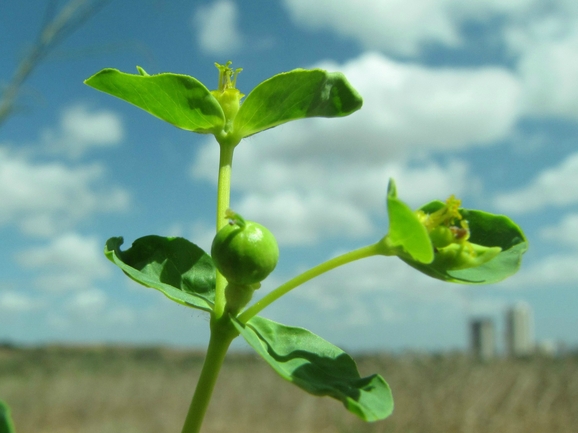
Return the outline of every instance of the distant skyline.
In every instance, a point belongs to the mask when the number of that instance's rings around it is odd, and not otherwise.
[[[423,276],[395,258],[373,258],[346,266],[304,285],[262,312],[264,316],[289,325],[304,326],[347,350],[445,350],[469,348],[469,319],[480,316],[502,320],[508,306],[524,300],[533,309],[536,339],[560,341],[578,347],[578,61],[578,2],[567,0],[519,0],[514,2],[438,0],[352,0],[200,1],[114,0],[57,47],[25,84],[17,110],[0,129],[0,259],[0,340],[26,344],[102,342],[204,346],[208,337],[206,315],[171,303],[158,292],[135,285],[103,257],[102,250],[108,237],[124,236],[126,248],[137,238],[149,234],[184,236],[208,250],[213,236],[218,148],[212,138],[182,131],[114,98],[83,85],[82,81],[106,66],[135,74],[137,64],[151,73],[172,72],[192,75],[214,89],[218,83],[214,61],[243,68],[236,85],[245,95],[261,81],[277,73],[300,67],[342,71],[365,100],[362,110],[343,119],[312,119],[287,124],[247,139],[237,147],[233,169],[232,207],[246,218],[265,224],[277,237],[281,249],[279,266],[258,292],[263,294],[297,273],[339,253],[377,240],[387,229],[385,197],[388,178],[395,178],[400,197],[414,207],[455,193],[466,207],[509,215],[524,229],[531,244],[520,273],[503,282],[485,287],[450,285]],[[46,1],[36,0],[24,3],[8,2],[0,15],[0,84],[6,85],[24,52],[30,47],[41,24]]]

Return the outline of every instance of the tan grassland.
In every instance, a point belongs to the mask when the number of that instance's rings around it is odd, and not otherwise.
[[[393,415],[385,421],[368,424],[358,420],[333,399],[312,397],[278,377],[265,363],[253,355],[233,354],[227,358],[202,430],[207,433],[233,432],[238,433],[578,433],[578,357],[549,358],[539,357],[517,360],[498,360],[488,363],[477,362],[462,354],[430,355],[363,355],[355,357],[362,375],[378,372],[384,376],[393,389],[396,407]],[[202,362],[202,354],[163,348],[79,347],[44,347],[40,348],[0,348],[0,397],[11,405],[18,433],[176,433],[180,431]]]

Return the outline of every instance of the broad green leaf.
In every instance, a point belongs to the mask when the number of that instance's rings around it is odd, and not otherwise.
[[[256,316],[243,325],[235,319],[232,319],[235,326],[248,343],[265,359],[281,377],[295,384],[307,392],[317,396],[329,396],[341,401],[348,410],[366,421],[375,421],[383,419],[393,412],[393,399],[390,388],[383,378],[376,374],[361,378],[353,359],[340,349],[316,335],[305,329],[287,326]]]
[[[249,93],[234,120],[234,132],[241,137],[245,137],[292,120],[310,117],[336,117],[345,116],[352,113],[360,108],[362,104],[362,98],[341,73],[331,73],[318,69],[311,70],[298,69],[276,75],[262,82]]]
[[[397,198],[396,186],[394,181],[391,178],[388,187],[387,206],[389,219],[389,231],[388,236],[392,246],[401,246],[415,261],[423,263],[431,263],[434,258],[433,248],[427,231],[424,225],[420,222],[415,213],[409,206]]]
[[[498,282],[516,273],[520,266],[522,257],[528,247],[528,242],[521,228],[506,216],[493,214],[477,210],[460,209],[460,213],[469,224],[470,234],[469,242],[486,247],[499,247],[503,250],[494,258],[480,266],[461,270],[444,270],[436,259],[430,264],[420,263],[408,257],[399,257],[413,267],[430,276],[445,281],[468,284],[489,284]],[[445,205],[440,201],[434,201],[420,208],[427,213],[433,213]]]
[[[181,304],[211,312],[214,303],[216,270],[211,257],[198,247],[185,239],[176,237],[163,237],[151,235],[137,239],[130,248],[124,251],[119,250],[124,240],[120,237],[115,237],[108,240],[105,249],[105,255],[131,278],[142,285],[159,290],[172,300]]]
[[[10,410],[7,404],[0,400],[0,433],[15,433],[15,428],[10,414]]]
[[[185,130],[201,133],[208,133],[221,131],[225,122],[224,114],[218,102],[204,85],[193,77],[179,74],[165,73],[154,75],[148,75],[142,68],[138,68],[139,74],[129,74],[108,68],[102,70],[86,80],[85,84],[126,101],[175,126]]]

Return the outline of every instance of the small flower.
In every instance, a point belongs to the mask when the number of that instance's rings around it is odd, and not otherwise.
[[[446,200],[443,207],[432,213],[428,214],[421,210],[416,212],[418,218],[427,230],[434,249],[434,266],[446,270],[455,270],[476,267],[488,262],[499,254],[503,250],[499,247],[486,247],[469,242],[470,232],[468,221],[464,219],[459,210],[462,202],[453,195]]]
[[[245,95],[235,88],[237,76],[242,70],[242,68],[238,68],[234,70],[229,66],[233,63],[229,60],[224,66],[215,62],[215,66],[219,69],[219,76],[218,89],[210,92],[216,98],[224,112],[227,124],[231,124],[240,107],[240,101]]]

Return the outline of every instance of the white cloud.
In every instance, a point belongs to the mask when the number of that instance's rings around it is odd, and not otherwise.
[[[341,237],[350,238],[361,237],[372,233],[374,227],[372,221],[364,210],[345,200],[336,199],[328,194],[322,194],[318,187],[310,193],[287,190],[272,194],[251,193],[246,195],[235,208],[241,215],[255,215],[262,224],[270,228],[275,234],[279,242],[286,245],[309,245],[317,243],[320,239],[328,237]]]
[[[568,25],[564,16],[557,16],[554,18],[548,17],[537,22],[529,28],[513,29],[510,33],[508,38],[514,51],[518,52],[519,58],[517,69],[524,86],[524,100],[525,114],[537,116],[558,116],[578,119],[578,83],[576,79],[578,72],[578,16]]]
[[[416,55],[421,45],[428,40],[453,46],[460,44],[459,32],[447,13],[447,1],[433,2],[426,0],[401,1],[375,0],[344,0],[337,2],[329,0],[310,1],[306,0],[285,0],[285,4],[289,11],[294,23],[315,29],[327,28],[343,35],[353,37],[368,49],[380,49],[405,55]]]
[[[238,8],[235,2],[228,0],[217,0],[211,4],[202,6],[197,9],[194,14],[192,20],[193,27],[197,34],[197,40],[201,49],[207,53],[223,55],[234,52],[241,46],[242,40],[242,36],[238,28]]]
[[[343,327],[396,322],[411,322],[417,320],[425,320],[427,316],[435,315],[450,311],[454,313],[463,312],[466,307],[465,299],[466,293],[463,285],[449,284],[425,276],[394,257],[384,257],[378,256],[345,265],[319,277],[294,290],[291,295],[314,304],[324,314],[331,312],[331,316],[340,318],[337,326]]]
[[[168,236],[177,237],[183,237],[188,239],[209,254],[211,249],[212,242],[215,235],[216,228],[214,223],[209,224],[209,223],[203,220],[198,220],[190,224],[174,223],[162,232]]]
[[[136,317],[137,316],[134,310],[128,307],[120,306],[117,306],[106,313],[105,317],[110,323],[126,325],[133,324],[137,322]]]
[[[23,313],[33,311],[43,307],[43,302],[33,297],[16,291],[11,290],[9,291],[0,291],[0,312],[3,312],[7,314],[12,313]]]
[[[464,1],[458,0],[320,0],[316,1],[300,0],[285,0],[284,3],[295,23],[299,25],[315,29],[328,29],[342,35],[354,38],[367,49],[376,49],[407,56],[416,56],[431,44],[440,44],[452,47],[458,46],[464,41],[460,29],[464,23],[474,21],[483,21],[493,16],[513,16],[527,11],[537,1],[533,0],[515,0],[511,1],[489,0]]]
[[[550,2],[536,2],[523,13],[510,16],[502,36],[506,47],[517,60],[516,69],[523,84],[524,92],[523,104],[524,114],[534,116],[560,116],[574,119],[578,118],[578,84],[575,78],[578,73],[578,6],[574,0],[555,0]]]
[[[52,328],[59,330],[61,335],[65,332],[69,335],[80,331],[80,335],[84,335],[80,340],[86,340],[86,334],[91,335],[90,339],[94,341],[94,336],[100,334],[108,341],[117,336],[118,330],[134,324],[138,315],[136,310],[111,302],[107,294],[100,289],[92,288],[86,290],[75,292],[64,299],[58,307],[53,308],[47,316],[46,323]]]
[[[92,315],[96,314],[103,309],[107,302],[107,296],[103,291],[96,289],[91,289],[89,290],[84,290],[74,294],[72,298],[68,300],[65,306],[67,310],[78,315],[84,316],[88,314]]]
[[[285,0],[284,4],[296,24],[315,29],[326,29],[359,41],[365,49],[418,58],[432,44],[440,44],[450,48],[459,46],[465,42],[462,26],[475,22],[488,26],[488,35],[507,49],[517,61],[515,68],[523,85],[523,114],[535,116],[560,116],[578,119],[578,82],[575,78],[578,74],[578,8],[574,0],[557,0],[546,2],[539,0],[476,0],[472,1],[450,0],[349,0],[331,1]]]
[[[533,180],[527,186],[516,191],[501,194],[497,196],[494,201],[494,205],[501,211],[505,212],[520,213],[539,210],[549,206],[563,206],[572,204],[578,202],[578,153],[573,153],[566,157],[564,161],[556,167],[545,169]]]
[[[201,221],[196,221],[192,226],[190,232],[190,239],[197,245],[210,255],[212,242],[215,235],[216,229],[215,224],[209,224],[205,222]]]
[[[375,216],[385,217],[385,197],[388,180],[391,176],[397,181],[401,197],[415,207],[434,199],[445,199],[451,192],[461,196],[479,188],[479,182],[470,174],[466,163],[453,159],[442,164],[428,159],[429,155],[479,145],[490,145],[510,132],[517,114],[518,83],[509,73],[495,68],[456,71],[435,69],[398,63],[376,54],[367,54],[344,65],[321,65],[333,70],[342,70],[365,99],[363,108],[349,117],[338,119],[310,119],[289,123],[249,138],[240,144],[236,151],[233,172],[233,205],[238,212],[265,225],[273,231],[281,243],[298,245],[311,244],[325,238],[334,237],[358,238],[370,234],[384,234],[385,227],[378,226],[372,221]],[[218,164],[218,146],[210,140],[198,153],[193,168],[194,177],[215,181],[215,171]]]
[[[48,236],[70,228],[80,221],[98,212],[115,212],[124,210],[128,207],[129,197],[126,191],[117,187],[104,187],[100,185],[105,180],[105,172],[102,166],[94,164],[71,167],[59,162],[36,162],[5,147],[0,147],[0,217],[0,225],[14,224],[22,231],[29,235]]]
[[[109,110],[90,111],[87,106],[80,104],[66,108],[62,113],[58,130],[50,129],[43,130],[42,140],[50,151],[64,154],[73,158],[78,158],[91,148],[100,147],[110,147],[118,144],[124,138],[124,129],[119,115]]]
[[[467,2],[463,2],[459,0],[453,0],[452,6],[458,9],[458,13],[461,14],[462,19],[471,19],[472,17],[475,19],[484,19],[489,16],[498,14],[507,15],[515,15],[530,11],[534,7],[538,5],[541,0],[511,0],[507,2],[500,0],[472,0]]]
[[[578,248],[578,213],[566,214],[561,221],[556,225],[545,227],[540,231],[540,236],[544,239],[550,241],[569,245]]]
[[[540,43],[565,39],[575,34],[576,30],[576,21],[578,17],[578,6],[573,0],[553,0],[546,6],[542,0],[533,0],[524,9],[510,15],[505,30],[504,36],[507,47],[514,53],[519,54],[531,49]],[[511,2],[501,2],[506,5]]]
[[[434,199],[445,199],[451,192],[462,196],[476,188],[479,182],[471,176],[465,163],[455,160],[443,165],[428,161],[412,164],[400,162],[372,166],[348,162],[347,156],[328,153],[326,160],[320,159],[293,161],[291,145],[275,138],[276,146],[286,146],[287,158],[280,148],[274,155],[267,152],[268,141],[254,139],[240,145],[235,158],[232,183],[234,185],[232,207],[248,219],[256,220],[268,227],[275,235],[280,243],[286,245],[312,245],[323,239],[340,237],[354,239],[369,235],[382,236],[386,231],[385,202],[386,188],[390,176],[396,180],[401,198],[416,207]],[[217,166],[218,150],[214,143],[207,143],[199,152],[193,167],[194,177],[214,180],[213,168]],[[381,223],[377,225],[372,221],[375,216],[380,216]]]
[[[542,287],[549,288],[559,285],[569,285],[576,286],[578,283],[578,254],[557,254],[545,257],[533,263],[529,266],[521,270],[515,277],[500,283],[503,287],[508,288],[525,289],[533,287]]]
[[[372,148],[390,149],[409,154],[418,150],[452,150],[474,145],[493,143],[509,134],[519,114],[520,84],[515,76],[503,68],[487,67],[474,69],[436,68],[397,62],[375,53],[367,53],[343,65],[331,64],[320,64],[323,69],[342,71],[351,83],[364,98],[364,106],[360,112],[343,120],[338,127],[352,131],[345,137],[351,149],[354,136],[368,136],[375,141]],[[335,126],[324,123],[326,129],[334,130]],[[367,158],[376,156],[374,151]],[[336,134],[330,138],[338,138]]]
[[[36,280],[37,285],[42,289],[51,291],[84,290],[91,288],[95,280],[107,277],[110,273],[107,261],[102,253],[103,245],[96,237],[88,237],[73,233],[69,233],[54,239],[47,245],[32,248],[19,252],[16,257],[19,264],[26,268],[40,271],[41,275]]]

